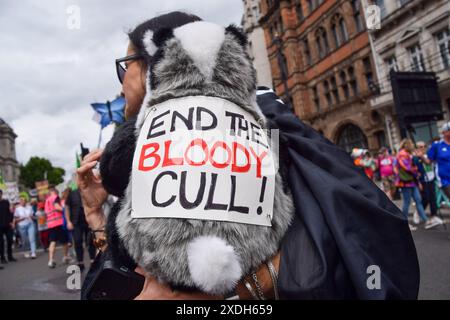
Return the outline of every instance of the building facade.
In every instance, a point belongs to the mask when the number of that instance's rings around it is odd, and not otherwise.
[[[276,93],[290,102],[296,114],[332,141],[349,151],[356,146],[376,150],[385,143],[384,123],[377,111],[372,110],[370,100],[376,92],[376,77],[369,39],[364,16],[364,11],[360,0],[263,0],[261,3],[262,17],[260,21],[264,28]]]
[[[449,120],[450,98],[450,0],[400,0],[396,1],[388,0],[364,0],[366,5],[376,4],[379,8],[381,17],[380,29],[370,31],[370,39],[373,45],[374,59],[376,63],[380,93],[371,99],[371,109],[376,111],[385,119],[387,136],[390,144],[393,148],[397,148],[401,138],[397,115],[395,110],[390,75],[390,71],[411,72],[434,72],[436,75],[445,119]],[[440,136],[438,130],[440,123],[435,121],[412,123],[414,140],[423,140],[427,142],[434,138]]]
[[[4,120],[0,118],[0,172],[5,182],[18,182],[20,170],[19,169],[19,164],[16,158],[15,144],[15,140],[17,136],[12,129]]]
[[[259,24],[258,20],[260,19],[261,13],[260,0],[243,0],[244,6],[244,12],[241,24],[248,37],[249,45],[249,54],[253,61],[253,63],[257,73],[257,82],[259,86],[273,87],[270,65],[267,52],[264,31],[262,27]]]

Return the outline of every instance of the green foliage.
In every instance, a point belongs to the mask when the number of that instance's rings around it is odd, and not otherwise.
[[[65,180],[63,178],[65,173],[64,169],[58,167],[54,167],[48,159],[36,157],[31,157],[25,166],[21,165],[20,170],[20,182],[24,185],[29,188],[35,188],[35,182],[45,180],[45,176],[47,173],[47,179],[50,184],[56,185],[61,183]]]

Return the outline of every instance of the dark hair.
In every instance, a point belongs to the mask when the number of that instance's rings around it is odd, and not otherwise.
[[[143,41],[143,37],[146,32],[150,30],[155,31],[165,28],[172,29],[176,28],[189,23],[197,21],[201,21],[202,19],[195,15],[190,14],[178,11],[172,12],[155,17],[140,24],[131,31],[128,34],[130,41],[138,53],[146,56],[146,53]]]

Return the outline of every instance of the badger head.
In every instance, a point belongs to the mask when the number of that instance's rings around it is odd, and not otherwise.
[[[200,21],[190,23],[174,29],[163,28],[156,31],[147,31],[142,39],[146,51],[145,58],[149,66],[147,77],[147,95],[141,110],[169,99],[187,96],[201,95],[222,98],[233,102],[252,114],[258,119],[262,117],[256,102],[256,73],[251,60],[247,52],[247,37],[240,29],[231,24],[226,28],[212,23]]]

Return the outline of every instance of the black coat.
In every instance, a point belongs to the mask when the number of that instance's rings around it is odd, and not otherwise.
[[[296,212],[295,218],[284,239],[281,248],[281,259],[278,284],[281,298],[293,299],[417,299],[419,283],[419,268],[415,247],[407,222],[400,211],[379,188],[355,167],[349,155],[296,117],[288,107],[280,102],[275,94],[270,92],[258,96],[258,103],[273,128],[280,128],[280,168],[292,191]],[[135,144],[134,121],[128,121],[114,136],[106,147],[101,162],[101,175],[106,189],[111,193],[121,197],[129,181]],[[133,263],[121,245],[113,223],[119,208],[117,204],[109,216],[107,228],[109,247],[115,257]],[[368,289],[378,273],[380,277],[379,288]]]

